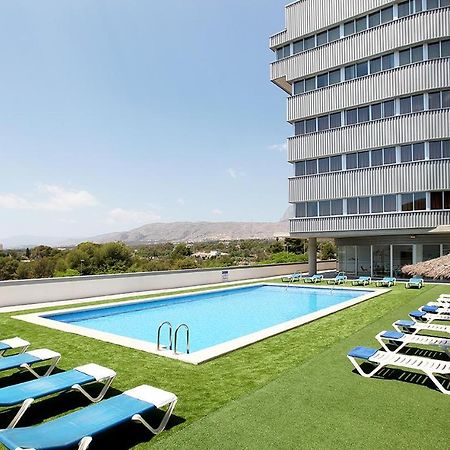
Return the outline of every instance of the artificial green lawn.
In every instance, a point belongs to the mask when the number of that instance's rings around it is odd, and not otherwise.
[[[450,398],[428,387],[404,381],[377,379],[365,379],[355,374],[345,354],[354,345],[376,346],[373,336],[399,318],[406,318],[409,311],[450,290],[448,286],[428,285],[423,290],[406,290],[400,285],[387,294],[198,366],[191,365],[79,336],[53,330],[11,319],[11,314],[0,315],[3,337],[18,335],[33,342],[33,348],[47,347],[61,352],[63,356],[59,367],[66,369],[92,361],[114,368],[118,374],[113,386],[120,391],[145,383],[151,384],[176,393],[180,398],[169,430],[150,440],[148,432],[136,424],[121,427],[94,441],[92,448],[205,448],[344,448],[445,448],[450,411]],[[31,409],[23,424],[29,425],[87,404],[80,396],[74,393],[39,402]],[[0,377],[0,386],[21,380],[22,376]],[[412,376],[410,381],[425,382],[420,377]],[[401,373],[389,370],[388,375],[399,377]]]

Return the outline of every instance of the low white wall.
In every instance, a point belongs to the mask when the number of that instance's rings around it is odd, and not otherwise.
[[[102,275],[9,281],[0,281],[0,307],[22,305],[37,303],[87,298],[100,296],[140,292],[163,289],[179,288],[254,279],[284,275],[298,271],[305,273],[308,269],[308,263],[291,264],[239,267],[216,269],[203,269],[107,275]],[[318,271],[332,270],[336,268],[336,261],[318,262]]]

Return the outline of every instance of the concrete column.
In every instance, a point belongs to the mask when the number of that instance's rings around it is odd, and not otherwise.
[[[308,241],[308,261],[309,275],[311,276],[317,273],[317,238],[309,238]]]

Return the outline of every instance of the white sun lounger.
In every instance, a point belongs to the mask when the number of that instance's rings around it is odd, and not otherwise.
[[[420,322],[430,323],[434,321],[450,321],[450,314],[444,314],[446,313],[441,314],[431,313],[423,311],[417,310],[418,311],[413,311],[409,313],[409,316],[414,320]]]
[[[400,320],[393,323],[394,329],[400,332],[412,334],[416,334],[422,331],[429,332],[434,332],[445,333],[450,335],[450,326],[446,325],[430,323],[422,323],[410,320]]]
[[[112,383],[116,375],[115,371],[99,365],[91,363],[63,372],[9,386],[0,389],[0,407],[8,407],[21,406],[7,427],[9,429],[15,427],[21,418],[35,400],[54,394],[59,394],[71,390],[80,392],[91,401],[95,403],[101,401]],[[91,396],[83,387],[93,383],[100,383],[104,385],[97,396]]]
[[[29,351],[19,354],[0,358],[0,371],[10,370],[11,369],[26,369],[37,378],[42,377],[30,366],[44,362],[49,362],[50,366],[43,376],[48,376],[53,370],[55,368],[61,357],[60,353],[47,349],[38,349],[36,350]]]
[[[352,364],[361,376],[368,378],[372,377],[383,368],[387,366],[396,367],[403,369],[408,369],[420,372],[428,376],[440,391],[445,394],[450,394],[450,390],[446,389],[440,380],[435,375],[447,377],[450,375],[450,361],[437,360],[421,357],[383,351],[365,347],[355,347],[347,355]],[[366,373],[358,363],[357,359],[369,362],[375,366],[370,372]]]
[[[15,338],[11,338],[0,341],[0,356],[3,356],[7,351],[14,350],[18,352],[18,353],[22,353],[26,351],[30,345],[31,344],[27,341],[18,337],[13,337]]]
[[[427,313],[436,314],[450,314],[450,305],[431,304],[435,302],[431,302],[426,305],[420,307],[419,310],[420,311]]]
[[[434,347],[438,347],[450,356],[450,339],[448,338],[430,336],[404,333],[396,331],[382,331],[375,336],[377,340],[386,351],[390,351],[394,353],[397,353],[406,346],[411,345],[420,345]],[[397,347],[393,350],[390,349],[387,344],[392,344]]]

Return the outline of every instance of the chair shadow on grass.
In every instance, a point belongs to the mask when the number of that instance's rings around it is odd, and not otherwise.
[[[70,413],[75,410],[92,404],[85,396],[78,392],[70,391],[38,400],[31,406],[19,423],[17,427],[33,426],[53,418]],[[129,449],[141,443],[149,441],[155,436],[141,424],[130,421],[100,434],[93,439],[89,449],[111,449],[124,450]],[[22,372],[17,372],[9,376],[0,378],[0,388],[35,379],[30,373]],[[141,416],[152,426],[156,427],[160,424],[165,412],[159,409],[155,409]],[[19,407],[0,410],[0,429],[5,428],[18,411]],[[168,430],[186,421],[185,419],[173,413],[165,429]],[[99,384],[95,383],[85,387],[86,391],[92,395],[97,395],[101,388]],[[112,397],[121,394],[122,391],[110,387],[104,398]],[[47,367],[43,366],[38,369],[38,373],[44,373]],[[64,371],[56,368],[53,373],[59,373]]]
[[[440,392],[434,383],[430,379],[429,377],[422,373],[413,372],[406,369],[385,367],[375,374],[372,378],[378,378],[388,380],[395,380],[408,383],[427,387],[433,390]],[[406,355],[422,357],[438,360],[446,361],[450,361],[450,357],[446,353],[438,351],[412,347],[405,347],[398,353]],[[446,378],[437,374],[436,376],[443,385],[445,389],[450,389],[450,378]],[[368,362],[363,362],[361,367],[366,373],[374,369],[374,365]],[[395,346],[388,346],[394,351]],[[356,375],[358,373],[355,368],[353,371]]]

